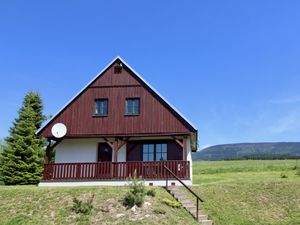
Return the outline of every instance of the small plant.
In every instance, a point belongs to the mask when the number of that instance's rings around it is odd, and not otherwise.
[[[73,204],[72,209],[75,213],[79,214],[80,212],[80,214],[89,215],[91,212],[93,208],[93,204],[92,204],[94,196],[93,194],[90,199],[89,199],[85,202],[84,202],[80,200],[75,197],[73,199]]]
[[[281,178],[288,178],[288,176],[286,174],[282,173],[280,175]]]
[[[180,202],[176,201],[177,200],[163,199],[162,202],[169,206],[173,208],[179,208],[181,206]]]
[[[146,194],[145,186],[143,182],[139,181],[136,177],[136,172],[130,184],[129,185],[130,190],[126,193],[123,199],[123,205],[130,208],[134,206],[135,205],[139,206],[139,207],[143,205],[144,201],[144,198]]]
[[[161,208],[157,208],[152,211],[156,214],[164,214],[167,212],[163,209]]]
[[[156,193],[157,192],[153,189],[149,189],[146,194],[147,194],[147,196],[155,197]]]
[[[298,167],[296,165],[292,167],[292,170],[297,170]]]

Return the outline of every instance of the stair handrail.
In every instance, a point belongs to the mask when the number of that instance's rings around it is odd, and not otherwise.
[[[177,180],[191,193],[196,197],[197,210],[196,213],[197,213],[196,216],[197,221],[198,221],[199,207],[199,201],[202,202],[204,202],[204,200],[203,200],[192,190],[183,182],[180,178],[165,165],[164,164],[164,169],[165,169]],[[168,176],[166,176],[166,189],[168,189]]]

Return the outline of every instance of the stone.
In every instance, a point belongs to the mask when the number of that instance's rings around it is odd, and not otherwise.
[[[138,208],[135,204],[130,210],[134,213],[137,211]]]
[[[116,217],[119,218],[125,216],[125,214],[117,214]]]

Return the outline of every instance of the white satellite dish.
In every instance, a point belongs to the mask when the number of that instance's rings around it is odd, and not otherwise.
[[[55,124],[54,124],[51,130],[52,134],[55,138],[61,138],[65,136],[67,132],[67,130],[66,126],[62,123],[57,123]]]

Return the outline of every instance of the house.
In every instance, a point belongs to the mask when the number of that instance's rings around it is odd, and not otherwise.
[[[192,184],[192,162],[191,153],[197,149],[197,129],[155,90],[121,58],[117,57],[38,131],[37,135],[48,139],[46,151],[43,179],[38,186],[117,185],[123,185],[128,182],[128,178],[135,175],[145,180],[146,185],[166,185],[166,179],[174,185],[180,184],[169,171],[167,171],[166,167],[188,185]]]

